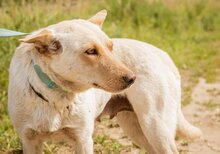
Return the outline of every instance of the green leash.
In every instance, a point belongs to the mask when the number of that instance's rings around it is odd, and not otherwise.
[[[29,33],[26,33],[15,31],[10,30],[6,29],[0,28],[0,37],[6,37],[19,36],[26,35]]]

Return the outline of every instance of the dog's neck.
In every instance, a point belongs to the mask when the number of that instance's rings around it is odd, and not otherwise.
[[[50,74],[44,73],[45,72],[49,69],[46,65],[45,66],[41,66],[45,64],[38,59],[37,61],[36,59],[37,59],[36,57],[34,64],[38,66],[39,67],[41,72],[36,71],[35,67],[34,69],[33,61],[31,61],[30,66],[28,79],[29,85],[33,93],[35,93],[36,97],[37,97],[43,101],[48,103],[54,106],[58,109],[62,109],[63,107],[68,106],[68,104],[73,102],[75,97],[76,93],[67,91],[69,90],[63,90],[63,85],[61,86],[58,84],[63,81],[58,81],[59,79],[55,78],[56,75],[51,73],[54,73],[50,71]],[[56,84],[58,88],[49,88],[45,81],[44,83],[38,75],[42,73],[45,74],[52,83],[52,81]],[[44,69],[44,70],[42,69],[43,67]]]

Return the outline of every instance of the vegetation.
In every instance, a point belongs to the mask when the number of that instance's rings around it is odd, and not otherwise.
[[[0,27],[25,32],[31,32],[35,30],[64,20],[78,18],[88,18],[95,13],[102,9],[108,9],[108,17],[102,29],[111,37],[126,37],[145,41],[154,45],[168,52],[175,62],[180,70],[183,79],[188,79],[190,83],[194,83],[200,77],[204,77],[210,82],[215,81],[220,74],[220,2],[217,0],[165,0],[161,1],[157,0],[107,0],[103,1],[87,0],[67,0],[63,1],[59,0],[0,0]],[[17,136],[13,129],[7,110],[7,95],[8,73],[9,63],[15,49],[19,44],[18,38],[0,38],[0,128],[0,153],[8,151],[11,149],[21,149],[21,145]],[[96,145],[99,144],[109,147],[101,149],[108,151],[111,149],[120,150],[121,146],[115,141],[105,143],[106,137],[98,136],[95,141]],[[191,88],[191,84],[184,87],[185,90],[183,102],[185,104],[190,101]],[[47,147],[45,153],[52,153]]]

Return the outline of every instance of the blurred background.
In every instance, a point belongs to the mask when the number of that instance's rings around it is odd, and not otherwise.
[[[207,135],[207,143],[203,143],[199,142],[193,143],[177,139],[180,153],[210,153],[208,154],[220,153],[219,147],[220,143],[220,44],[220,0],[62,0],[0,0],[0,27],[23,32],[31,32],[40,28],[66,20],[78,18],[87,19],[102,9],[106,9],[109,13],[102,29],[111,37],[123,37],[141,40],[154,45],[168,52],[180,70],[182,78],[182,86],[183,90],[182,103],[184,107],[184,112],[187,118],[201,128]],[[0,38],[0,153],[20,153],[21,145],[9,118],[7,108],[7,96],[8,70],[10,61],[15,49],[19,44],[18,37],[12,37],[10,38]],[[131,143],[131,142],[122,132],[115,121],[109,121],[108,118],[104,118],[101,123],[97,123],[95,135],[94,136],[96,153],[146,153]],[[45,143],[45,153],[68,153],[72,148],[65,144],[58,145]]]

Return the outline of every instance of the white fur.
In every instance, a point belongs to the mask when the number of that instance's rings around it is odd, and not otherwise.
[[[105,87],[104,89],[109,87],[109,83],[102,78],[103,73],[99,73],[89,69],[85,65],[79,58],[80,52],[84,47],[87,42],[96,41],[105,50],[107,51],[105,43],[109,38],[101,31],[99,27],[87,21],[81,20],[75,20],[71,21],[67,21],[47,27],[60,42],[65,52],[58,56],[52,56],[52,59],[47,59],[41,55],[33,48],[33,44],[23,43],[17,49],[10,64],[9,95],[8,107],[10,115],[14,125],[22,141],[24,153],[33,154],[42,152],[42,141],[53,140],[66,140],[76,144],[76,153],[85,154],[93,153],[93,144],[92,137],[95,118],[101,113],[107,102],[111,97],[111,93],[98,89],[92,88],[91,83],[97,80]],[[178,153],[174,139],[177,127],[179,132],[189,137],[196,137],[200,135],[200,131],[188,123],[184,118],[181,112],[181,95],[180,76],[177,69],[167,54],[161,50],[149,44],[133,40],[125,39],[112,39],[113,45],[113,54],[106,52],[107,57],[114,63],[118,62],[118,68],[123,72],[133,71],[136,76],[136,81],[132,86],[120,93],[127,97],[134,109],[134,113],[124,111],[120,112],[117,116],[119,123],[127,135],[133,139],[134,143],[145,149],[150,153],[163,154],[167,154]],[[61,92],[49,89],[41,82],[32,67],[31,60],[34,56],[36,61],[47,74],[59,85],[64,88],[67,92]],[[39,98],[30,88],[29,81],[37,91],[44,95],[50,102],[46,102]],[[70,81],[71,85],[65,86],[62,80],[58,79],[54,72],[59,75],[62,79]],[[33,37],[37,32],[27,37]],[[113,85],[117,89],[118,83]],[[111,85],[116,81],[113,79]]]

